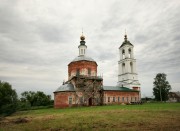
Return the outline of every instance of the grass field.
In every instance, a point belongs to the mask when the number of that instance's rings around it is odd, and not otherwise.
[[[11,116],[5,118],[0,121],[0,131],[19,131],[23,130],[27,131],[48,130],[56,131],[63,130],[110,130],[149,130],[176,131],[180,130],[180,103],[148,103],[141,105],[121,105],[103,106],[85,107],[81,107],[62,109],[54,109],[52,108],[17,112]]]

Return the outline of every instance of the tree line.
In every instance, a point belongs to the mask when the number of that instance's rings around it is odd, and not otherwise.
[[[40,107],[52,107],[53,105],[53,100],[52,100],[50,95],[47,95],[40,91],[35,92],[33,91],[23,91],[25,92],[21,93],[21,97],[19,99],[16,92],[8,82],[4,82],[0,81],[0,115],[4,116],[9,115],[16,111],[21,110],[25,110],[32,109]]]
[[[49,95],[47,95],[40,91],[35,92],[33,91],[26,91],[22,93],[20,98],[19,100],[16,92],[8,82],[4,82],[0,81],[0,115],[8,115],[18,110],[24,110],[33,109],[34,107],[47,106],[53,106],[53,100],[51,100],[51,96]],[[169,83],[166,78],[167,75],[163,73],[158,73],[154,79],[153,86],[153,92],[156,101],[167,101],[168,99],[168,94],[171,89],[171,87]]]

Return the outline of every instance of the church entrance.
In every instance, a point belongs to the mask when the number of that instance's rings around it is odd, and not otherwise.
[[[92,106],[92,98],[89,98],[89,106]]]

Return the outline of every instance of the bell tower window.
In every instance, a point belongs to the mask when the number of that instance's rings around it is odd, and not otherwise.
[[[129,72],[133,73],[133,64],[134,63],[130,62],[130,67],[131,71]]]
[[[123,48],[122,53],[122,57],[124,60],[125,56],[125,50]]]
[[[122,72],[124,75],[125,71],[125,63],[123,63],[122,66]]]

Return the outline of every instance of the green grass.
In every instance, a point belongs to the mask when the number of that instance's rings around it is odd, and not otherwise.
[[[180,103],[148,103],[141,105],[119,105],[103,106],[85,107],[81,107],[61,109],[52,109],[54,108],[46,109],[42,109],[18,112],[0,121],[0,131],[9,131],[19,131],[23,130],[27,131],[44,130],[50,130],[54,131],[65,130],[103,130],[101,131],[108,130],[145,130],[165,130],[169,131],[174,130],[180,130]],[[19,118],[23,118],[29,121],[26,123],[15,124],[13,121],[17,120]]]

